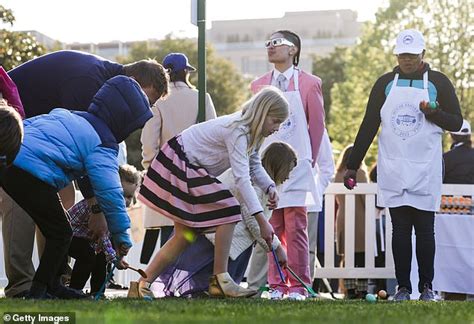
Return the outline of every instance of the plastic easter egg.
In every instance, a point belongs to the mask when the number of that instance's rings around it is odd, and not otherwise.
[[[366,301],[373,303],[377,301],[375,300],[377,300],[375,295],[373,294],[367,294],[365,297]]]
[[[377,294],[380,299],[386,299],[387,297],[387,292],[385,290],[381,290],[377,292],[379,293]]]

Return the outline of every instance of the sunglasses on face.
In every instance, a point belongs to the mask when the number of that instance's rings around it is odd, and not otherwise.
[[[283,46],[284,45],[291,46],[295,46],[293,43],[288,40],[284,38],[273,38],[275,39],[266,40],[265,42],[265,46],[266,48]]]

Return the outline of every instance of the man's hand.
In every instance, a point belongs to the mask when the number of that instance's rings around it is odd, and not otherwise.
[[[100,213],[96,214],[91,214],[91,215],[88,222],[88,226],[90,234],[92,241],[96,241],[98,240],[107,233],[108,229],[107,224],[105,217],[103,213]]]
[[[273,185],[271,185],[268,190],[268,201],[267,205],[270,210],[277,208],[279,200],[279,197],[275,186]]]
[[[347,189],[352,190],[357,184],[356,179],[357,171],[355,170],[348,169],[345,171],[344,178],[344,185]]]
[[[287,262],[288,262],[287,258],[287,254],[286,253],[282,247],[281,244],[275,251],[276,254],[280,265],[283,269],[287,267]]]

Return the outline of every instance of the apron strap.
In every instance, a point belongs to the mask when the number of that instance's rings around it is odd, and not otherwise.
[[[428,89],[428,71],[426,71],[423,75],[423,87],[424,89]]]
[[[294,68],[293,72],[294,88],[295,91],[299,91],[299,79],[298,77],[299,73],[298,69]]]
[[[397,83],[399,78],[399,74],[397,73],[396,73],[393,81],[392,88],[397,86]]]

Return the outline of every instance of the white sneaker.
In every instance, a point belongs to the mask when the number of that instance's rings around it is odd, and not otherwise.
[[[272,290],[270,293],[270,299],[273,300],[279,300],[283,299],[284,295],[281,291],[277,290]]]
[[[293,292],[289,294],[288,298],[289,300],[304,301],[306,298],[306,296],[295,292]]]

